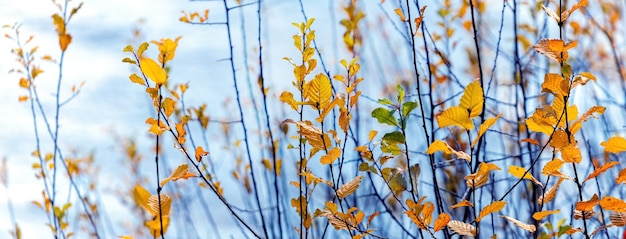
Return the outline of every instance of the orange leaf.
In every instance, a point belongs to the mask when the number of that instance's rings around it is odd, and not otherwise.
[[[618,162],[612,161],[605,164],[590,174],[583,182],[587,181],[598,176],[610,168],[620,163]]]
[[[140,60],[140,66],[141,70],[146,76],[148,78],[154,82],[158,84],[163,84],[167,81],[167,76],[163,68],[162,68],[153,60],[149,58],[143,58],[141,59]]]
[[[553,200],[554,199],[558,188],[564,179],[563,177],[560,177],[555,185],[554,185],[549,189],[542,195],[537,199],[539,205],[544,204],[549,202]]]
[[[443,128],[449,126],[459,126],[467,130],[470,130],[474,128],[473,122],[471,121],[470,116],[469,110],[459,106],[453,106],[440,113],[437,117],[437,122],[440,128]]]
[[[567,162],[571,162],[580,163],[582,159],[582,156],[579,148],[573,145],[568,145],[564,147],[561,152],[562,153],[563,161]]]
[[[450,205],[450,209],[452,209],[460,207],[473,207],[473,204],[467,200],[462,200],[462,201],[458,203],[451,206]]]
[[[399,16],[401,21],[406,21],[406,19],[403,13],[401,8],[397,8],[393,10],[395,11],[394,12]]]
[[[489,214],[497,212],[504,208],[504,207],[506,204],[506,202],[504,201],[496,201],[488,205],[482,209],[478,216],[475,220],[476,222],[480,222],[481,219]]]
[[[539,145],[539,144],[538,140],[530,138],[523,138],[525,139],[521,139],[520,142],[525,142],[530,143],[534,145]]]
[[[533,218],[538,221],[540,221],[547,216],[554,214],[556,214],[560,213],[560,210],[553,210],[549,211],[546,211],[536,212],[533,214]]]
[[[568,88],[564,89],[561,87],[563,83],[563,82],[570,83],[562,77],[560,74],[551,73],[547,73],[544,78],[544,82],[542,84],[542,91],[540,92],[546,92],[551,93],[554,95],[568,95]]]
[[[577,45],[576,41],[566,43],[562,40],[558,39],[543,39],[533,46],[536,51],[544,55],[550,59],[559,62],[557,63],[562,63],[563,61],[567,61],[568,55],[567,51]]]
[[[28,89],[30,86],[30,81],[23,77],[21,78],[20,78],[19,82],[19,86],[22,88]]]
[[[618,198],[617,198],[610,196],[605,196],[599,201],[600,205],[603,209],[612,211],[621,212],[626,212],[626,202]]]
[[[67,48],[70,43],[71,43],[72,39],[72,38],[70,34],[61,34],[63,35],[59,35],[59,44],[62,51],[66,51]]]
[[[623,138],[619,136],[615,136],[610,138],[606,141],[605,142],[601,142],[601,146],[603,146],[607,152],[612,153],[619,153],[625,151],[626,151],[626,139]]]
[[[167,182],[172,181],[176,181],[180,179],[187,179],[190,177],[195,177],[196,175],[192,173],[189,172],[189,168],[188,164],[182,164],[177,167],[177,168],[170,176],[165,179],[161,181],[161,187],[163,187]]]
[[[449,215],[445,213],[441,213],[435,221],[434,224],[434,232],[436,232],[440,230],[447,225],[450,220],[450,215]]]
[[[594,194],[591,199],[590,199],[586,201],[581,201],[576,203],[575,208],[576,210],[585,211],[591,211],[595,205],[599,202],[599,198],[597,194]]]
[[[199,162],[200,162],[204,156],[208,155],[209,153],[204,150],[201,146],[197,146],[195,153],[195,157],[198,163]]]
[[[542,173],[543,174],[547,176],[550,175],[552,175],[552,173],[559,171],[564,163],[563,161],[557,158],[554,158],[554,159],[547,163],[546,164],[543,168]]]
[[[175,108],[175,104],[176,104],[174,100],[168,97],[167,98],[166,97],[162,103],[162,106],[164,110],[166,117],[170,117],[173,112],[174,112]]]
[[[338,159],[341,154],[341,149],[337,147],[336,146],[327,153],[328,154],[321,157],[320,162],[323,164],[331,164],[337,159]]]
[[[482,89],[480,85],[480,80],[475,80],[477,81],[473,81],[467,85],[461,98],[459,106],[465,109],[469,112],[469,117],[471,118],[479,116],[482,113],[483,109],[484,98]]]
[[[616,179],[616,183],[619,184],[624,183],[626,180],[626,169],[622,169],[619,173],[617,178]]]

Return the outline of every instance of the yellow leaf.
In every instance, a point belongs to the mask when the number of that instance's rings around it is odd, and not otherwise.
[[[450,205],[450,209],[452,209],[460,207],[473,207],[473,204],[469,201],[464,199],[460,202],[451,206]]]
[[[626,212],[626,202],[618,198],[617,198],[610,196],[605,196],[599,201],[600,205],[603,209],[618,212]]]
[[[583,182],[583,183],[589,180],[598,176],[610,168],[620,163],[618,162],[612,161],[605,164],[590,174]]]
[[[376,135],[377,135],[378,131],[374,130],[371,130],[369,133],[369,134],[368,138],[370,142],[373,140]]]
[[[557,158],[555,158],[549,162],[543,167],[542,174],[546,175],[550,175],[550,173],[557,171],[559,171],[562,166],[564,163],[563,161]]]
[[[449,215],[446,213],[441,213],[435,221],[434,224],[434,232],[437,232],[447,225],[450,220],[450,215]]]
[[[440,113],[437,117],[437,122],[440,128],[443,128],[449,126],[459,126],[467,130],[470,130],[474,128],[473,122],[471,121],[468,109],[458,106],[453,106]]]
[[[323,164],[331,164],[337,159],[338,159],[341,154],[341,149],[337,147],[334,147],[325,155],[321,157],[320,162]]]
[[[567,61],[568,55],[567,51],[577,45],[576,41],[566,43],[562,40],[558,39],[543,39],[533,46],[536,51],[544,55],[550,59],[560,63],[564,62],[562,61]]]
[[[616,179],[616,183],[619,184],[624,183],[626,180],[626,168],[624,169],[622,169],[619,173],[617,178]]]
[[[138,184],[134,187],[133,192],[133,198],[136,204],[142,208],[143,208],[148,211],[151,209],[148,205],[148,199],[150,198],[151,194],[144,188],[140,185]]]
[[[526,173],[526,169],[523,168],[518,166],[512,165],[510,165],[508,171],[509,173],[518,178],[521,178],[530,180],[541,187],[543,187],[542,183],[540,182],[531,175],[530,172]]]
[[[296,111],[298,110],[297,103],[294,98],[292,93],[287,91],[285,91],[281,93],[279,100],[283,102],[288,104],[292,109]]]
[[[455,220],[451,220],[447,225],[448,228],[460,235],[469,236],[476,236],[476,229],[473,225],[463,222]]]
[[[504,201],[496,201],[488,205],[482,209],[478,216],[475,220],[476,222],[480,222],[481,219],[489,214],[497,212],[504,208],[504,207],[507,203]]]
[[[606,141],[605,142],[601,142],[601,146],[603,146],[607,152],[612,153],[618,153],[626,151],[626,139],[623,138],[619,136],[615,136],[610,138]]]
[[[153,60],[149,58],[143,58],[141,59],[140,60],[140,66],[141,70],[145,75],[148,78],[154,82],[158,84],[163,84],[167,81],[167,76],[163,68],[162,68]]]
[[[26,89],[28,89],[30,86],[30,81],[27,79],[23,77],[21,79],[20,77],[19,86]]]
[[[341,186],[337,191],[337,197],[340,199],[342,199],[350,195],[355,192],[359,185],[363,177],[364,176],[357,176],[357,177],[352,180],[352,181]]]
[[[539,221],[540,221],[547,216],[554,214],[556,214],[560,213],[560,210],[550,210],[552,211],[547,211],[535,212],[532,217],[536,220]]]
[[[579,148],[574,145],[567,145],[562,149],[561,154],[562,152],[563,161],[567,162],[571,162],[580,163],[582,159],[582,156]]]
[[[332,95],[332,87],[328,78],[325,74],[320,73],[315,76],[313,80],[306,84],[303,94],[305,99],[307,99],[313,103],[311,106],[315,109],[320,109],[322,110],[326,108],[330,102],[330,99]]]
[[[606,108],[602,106],[593,106],[586,112],[582,115],[571,125],[570,126],[570,130],[572,135],[576,133],[582,126],[582,123],[586,121],[591,118],[597,118],[599,117],[593,114],[595,113],[602,114],[605,112]]]
[[[495,170],[502,170],[496,165],[491,163],[487,163],[481,162],[478,169],[475,173],[465,176],[466,184],[468,187],[476,189],[477,188],[487,183],[489,178],[490,171]]]
[[[166,117],[170,117],[171,115],[174,111],[176,102],[172,99],[168,97],[167,98],[166,97],[162,103],[162,106],[164,110]]]
[[[23,102],[28,100],[29,98],[28,96],[22,95],[24,96],[19,96],[18,98],[18,102]]]
[[[467,85],[461,98],[459,106],[465,109],[469,112],[469,117],[472,118],[479,116],[482,113],[483,109],[484,98],[482,89],[480,85],[480,80],[476,80]]]
[[[575,209],[581,211],[591,211],[599,201],[599,198],[597,194],[594,194],[590,200],[577,202],[575,206]]]
[[[197,145],[195,153],[195,157],[198,163],[199,162],[200,162],[204,156],[208,155],[209,153],[204,150],[203,147]]]
[[[489,118],[487,119],[480,125],[478,134],[476,138],[473,141],[471,145],[471,148],[475,148],[474,147],[478,141],[490,127],[494,125],[497,120],[503,115],[501,114],[499,114],[495,117]]]
[[[506,219],[518,227],[522,229],[530,232],[534,232],[536,231],[536,227],[533,225],[524,223],[511,217],[501,215],[503,216],[499,216]]]
[[[182,164],[177,167],[177,168],[170,176],[165,179],[161,181],[161,187],[163,187],[167,182],[172,181],[176,181],[180,179],[187,179],[190,177],[195,177],[196,175],[192,173],[189,172],[189,168],[188,164]]]
[[[149,132],[156,135],[159,135],[165,131],[170,129],[166,126],[164,122],[160,121],[158,121],[155,119],[151,117],[146,120],[146,124],[150,124],[150,127]]]
[[[443,151],[446,154],[454,154],[456,157],[464,159],[469,162],[471,161],[471,157],[466,153],[461,151],[457,151],[453,149],[446,143],[440,140],[437,140],[430,145],[426,152],[427,154],[431,154],[439,151]]]
[[[439,151],[443,151],[446,154],[450,154],[452,153],[451,148],[447,143],[441,140],[435,140],[428,148],[426,152],[426,154],[432,154]]]
[[[406,19],[403,13],[401,8],[397,8],[393,10],[395,11],[394,12],[399,16],[401,21],[406,21]]]
[[[62,51],[66,51],[67,48],[70,43],[71,43],[72,39],[72,38],[70,34],[61,34],[63,35],[59,35],[59,44]]]
[[[538,198],[538,204],[542,205],[543,204],[550,202],[554,199],[558,188],[564,179],[565,178],[560,177],[555,185],[554,185],[549,189],[542,195]]]
[[[555,95],[568,95],[569,93],[567,88],[563,89],[561,86],[563,82],[568,82],[559,74],[551,73],[547,73],[544,78],[544,82],[542,84],[542,91],[540,92],[546,92],[551,93]]]

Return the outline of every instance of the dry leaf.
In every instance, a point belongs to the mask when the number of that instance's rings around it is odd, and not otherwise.
[[[506,219],[518,227],[522,229],[530,232],[534,232],[536,231],[536,227],[535,226],[530,224],[526,224],[522,222],[511,217],[501,215],[500,217],[502,217]]]
[[[469,236],[476,236],[476,229],[473,225],[459,221],[455,220],[452,220],[448,222],[447,227],[453,231],[460,235]]]
[[[364,176],[358,176],[355,178],[350,182],[343,185],[337,190],[337,194],[338,198],[342,199],[350,195],[355,192],[359,185],[363,177]]]
[[[480,222],[481,219],[489,214],[497,212],[504,208],[504,207],[507,203],[504,201],[496,201],[488,205],[482,209],[478,216],[475,220],[476,222]]]

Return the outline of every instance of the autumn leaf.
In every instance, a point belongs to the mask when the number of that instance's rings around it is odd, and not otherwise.
[[[320,73],[315,76],[313,80],[312,80],[306,85],[303,93],[304,97],[309,100],[312,104],[311,105],[314,109],[318,109],[322,110],[326,108],[330,102],[332,94],[332,87],[328,78],[325,74]]]
[[[66,51],[67,47],[68,47],[72,40],[72,38],[70,34],[61,34],[63,35],[59,35],[59,43],[60,47],[63,52]]]
[[[432,154],[436,152],[443,151],[443,153],[448,154],[446,155],[453,154],[459,158],[464,159],[468,162],[472,161],[471,160],[471,156],[466,153],[462,151],[457,151],[453,149],[446,143],[440,140],[436,140],[429,146],[426,152],[428,154]]]
[[[601,143],[600,145],[604,147],[606,152],[613,153],[613,154],[622,152],[626,151],[626,141],[623,137],[617,136],[615,136],[610,138],[606,141],[602,142]]]
[[[210,154],[204,150],[203,147],[197,145],[195,153],[195,157],[197,162],[201,162],[202,158],[207,155]]]
[[[502,215],[500,217],[507,219],[509,221],[518,227],[522,229],[530,232],[534,232],[536,231],[536,227],[533,225],[524,223],[511,217],[510,217]]]
[[[563,161],[567,162],[580,163],[582,159],[582,156],[580,150],[577,146],[571,144],[566,146],[561,150],[562,158],[563,156]]]
[[[460,235],[469,236],[476,236],[476,229],[473,225],[463,222],[455,220],[452,220],[448,222],[447,227],[453,231]]]
[[[168,97],[164,99],[162,103],[162,106],[164,110],[166,117],[170,117],[174,111],[175,109],[175,104],[176,104],[174,100]]]
[[[600,205],[603,209],[618,212],[626,212],[626,202],[618,198],[610,196],[604,196],[599,202]]]
[[[441,140],[435,140],[428,148],[426,152],[426,154],[432,154],[441,151],[446,154],[452,154],[452,151],[450,146],[445,142]]]
[[[159,120],[159,121],[151,117],[146,120],[146,124],[150,124],[150,127],[149,132],[156,135],[160,135],[161,134],[165,131],[169,129],[170,128],[166,126],[165,123]]]
[[[544,55],[550,59],[560,63],[564,62],[562,61],[567,61],[568,55],[567,51],[577,45],[576,41],[566,43],[562,40],[558,39],[543,39],[533,46],[536,51]]]
[[[134,188],[133,191],[133,198],[136,204],[146,210],[150,210],[149,206],[148,205],[148,199],[150,198],[151,194],[144,188],[140,185],[137,184]]]
[[[579,2],[574,5],[571,9],[563,11],[560,18],[561,20],[561,22],[565,22],[572,13],[578,9],[582,7],[586,7],[589,3],[589,1],[587,0],[580,0]]]
[[[471,148],[475,148],[474,147],[478,141],[490,127],[494,125],[497,120],[503,115],[501,114],[499,114],[495,117],[489,118],[484,121],[480,126],[479,129],[478,134],[473,141],[471,145]]]
[[[565,79],[559,74],[551,73],[547,73],[546,75],[545,73],[544,81],[541,86],[542,86],[542,92],[546,92],[551,93],[556,96],[565,96],[569,94],[569,81]],[[567,84],[566,87],[563,87],[564,84]]]
[[[327,154],[321,157],[320,162],[325,165],[327,164],[331,164],[337,159],[341,156],[341,149],[337,147],[335,147],[330,150],[329,150]]]
[[[468,187],[476,189],[477,188],[484,185],[488,182],[490,171],[495,170],[502,170],[496,165],[491,163],[487,163],[481,162],[478,169],[475,173],[465,176],[466,184]]]
[[[469,112],[469,117],[472,118],[479,116],[482,113],[483,109],[484,98],[482,89],[480,85],[480,80],[476,80],[468,84],[465,89],[460,101],[460,105],[459,106],[465,109]]]
[[[145,74],[147,78],[151,80],[157,84],[163,84],[167,81],[167,76],[163,68],[162,68],[153,60],[149,58],[141,58],[140,61],[140,65],[141,71]]]
[[[603,165],[590,174],[583,182],[583,183],[589,180],[598,176],[607,170],[616,165],[620,163],[618,162],[612,161]]]
[[[591,211],[599,201],[599,198],[597,194],[594,194],[591,199],[590,199],[586,201],[581,201],[576,203],[575,208],[576,210],[585,211]]]
[[[473,204],[469,201],[464,199],[464,200],[461,201],[456,204],[455,204],[451,206],[450,205],[450,209],[452,209],[460,207],[473,207]]]
[[[352,181],[341,186],[337,191],[337,197],[340,199],[342,199],[350,195],[355,192],[359,185],[363,177],[364,176],[356,176]]]
[[[441,213],[435,221],[434,224],[434,232],[437,232],[447,225],[450,220],[450,215],[446,213]]]
[[[476,222],[480,222],[480,220],[484,217],[488,215],[499,211],[504,208],[504,207],[507,203],[504,201],[496,201],[492,203],[483,208],[476,219],[475,220]]]
[[[547,216],[560,213],[560,210],[550,210],[552,211],[547,211],[535,212],[532,217],[536,220],[539,221],[540,221]]]
[[[540,205],[550,202],[553,200],[556,194],[558,188],[564,179],[565,178],[560,177],[555,185],[554,185],[550,188],[542,195],[537,200]]]
[[[530,180],[541,187],[543,187],[543,184],[533,177],[530,172],[526,173],[526,169],[523,168],[518,166],[512,165],[510,165],[508,171],[509,173],[518,178],[523,179],[521,178]]]
[[[443,128],[449,126],[460,126],[466,130],[470,130],[474,128],[473,122],[471,121],[470,116],[468,109],[466,109],[460,106],[452,106],[445,110],[437,116],[437,122],[440,128]]]
[[[622,169],[619,173],[617,178],[616,179],[616,183],[619,184],[626,182],[626,169]]]
[[[172,181],[176,181],[180,179],[187,179],[190,177],[195,177],[196,175],[192,173],[189,172],[189,168],[188,164],[182,164],[177,167],[177,168],[170,176],[165,179],[161,181],[161,187],[163,187],[167,182]]]

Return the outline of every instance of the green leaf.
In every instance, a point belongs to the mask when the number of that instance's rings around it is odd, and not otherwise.
[[[403,173],[401,173],[399,169],[395,168],[383,168],[381,172],[382,175],[385,181],[387,181],[392,191],[397,194],[407,189],[407,184],[405,179],[403,175]]]
[[[391,144],[394,144],[405,143],[405,139],[404,135],[400,132],[398,131],[394,131],[396,132],[392,132],[385,134],[382,138],[383,140]]]
[[[405,96],[405,92],[403,88],[399,85],[396,86],[396,87],[398,91],[398,96],[397,101],[401,104],[403,101]]]
[[[381,123],[393,126],[398,126],[397,120],[394,116],[395,110],[389,110],[385,108],[380,107],[375,109],[371,112],[372,117],[373,117],[377,119],[379,123]]]
[[[365,162],[364,162],[359,165],[359,171],[368,172],[368,171],[374,173],[374,174],[378,174],[378,173],[377,169],[373,166]]]
[[[395,104],[392,101],[386,98],[382,98],[384,99],[380,99],[379,98],[378,103],[391,106],[391,105]]]
[[[405,117],[407,119],[411,112],[416,108],[417,108],[418,104],[419,103],[415,102],[410,101],[402,104],[402,113]]]
[[[395,156],[401,154],[402,152],[402,151],[398,146],[397,144],[390,144],[386,142],[388,141],[383,141],[381,144],[381,150],[383,153],[387,153],[391,154]]]

